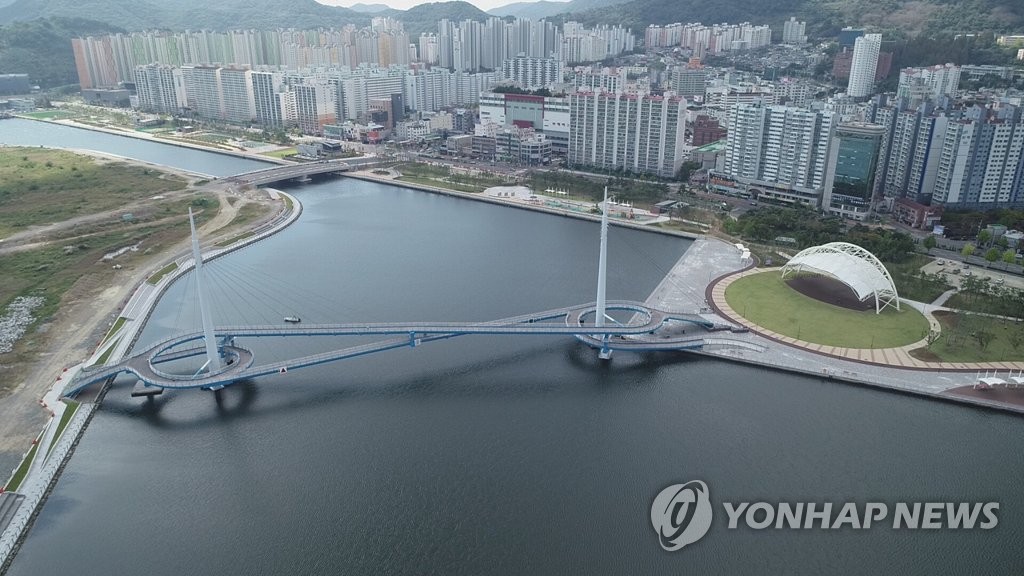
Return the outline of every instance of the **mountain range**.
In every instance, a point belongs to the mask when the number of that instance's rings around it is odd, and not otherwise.
[[[532,2],[517,2],[499,7],[488,11],[489,14],[503,17],[508,16],[533,19],[550,18],[563,14],[570,13],[574,14],[611,5],[624,3],[629,0],[572,0],[567,2],[561,1],[540,0]]]
[[[779,24],[791,15],[806,20],[811,35],[829,35],[846,25],[866,26],[882,30],[897,30],[909,35],[921,32],[967,32],[986,31],[1019,33],[1024,24],[1024,3],[1020,0],[714,0],[590,0],[518,2],[485,13],[467,2],[457,1],[423,4],[405,11],[387,8],[382,4],[362,4],[353,9],[321,4],[313,0],[222,0],[212,3],[205,0],[49,0],[0,0],[0,24],[44,17],[86,18],[129,30],[160,29],[305,28],[337,26],[346,24],[367,25],[372,14],[393,17],[402,20],[413,38],[423,31],[434,31],[438,19],[461,20],[467,18],[482,20],[492,15],[564,19],[568,17],[589,24],[620,24],[632,27],[638,33],[647,25],[677,22],[745,22]]]

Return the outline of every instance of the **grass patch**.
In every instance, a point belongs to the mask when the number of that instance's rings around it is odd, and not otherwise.
[[[118,162],[97,163],[93,158],[64,151],[33,148],[0,148],[0,237],[5,237],[26,227],[57,222],[82,215],[116,209],[130,202],[181,189],[187,185],[182,178],[165,174],[155,169]]]
[[[29,470],[38,450],[38,444],[34,444],[12,476],[5,489],[7,491],[17,491],[20,487]]]
[[[671,220],[666,222],[660,222],[650,225],[650,226],[663,229],[681,231],[696,234],[705,234],[710,230],[710,226],[706,225],[701,226],[700,224],[685,222],[678,220]]]
[[[47,450],[47,457],[55,444],[60,438],[64,430],[80,406],[80,403],[70,400],[62,400],[67,406],[63,413],[61,418],[57,425],[57,428],[53,437],[53,440]]]
[[[939,274],[922,273],[921,268],[932,261],[930,257],[920,254],[915,254],[905,261],[900,263],[886,262],[884,265],[891,275],[901,297],[925,303],[931,303],[952,286]]]
[[[104,343],[121,329],[127,320],[127,318],[123,317],[118,317],[104,338],[102,343]]]
[[[75,115],[62,110],[46,110],[42,111],[39,111],[20,114],[20,116],[38,120],[46,120],[63,119],[72,117]]]
[[[965,362],[983,362],[1020,361],[1024,360],[1024,323],[976,315],[939,311],[934,314],[942,326],[941,337],[927,347],[915,350],[911,353],[917,358],[926,361]]]
[[[441,180],[437,180],[429,178],[417,177],[412,177],[402,176],[396,180],[438,188],[470,193],[481,193],[484,189],[483,187],[458,184]]]
[[[853,348],[888,348],[910,344],[924,338],[928,332],[928,322],[920,313],[905,305],[900,312],[888,309],[879,314],[869,311],[855,311],[820,302],[797,292],[783,282],[778,272],[766,272],[749,275],[735,281],[726,289],[726,300],[732,309],[754,323],[775,332],[804,341],[833,346]]]
[[[289,156],[296,155],[298,152],[296,147],[291,147],[289,148],[285,148],[278,150],[260,153],[260,155],[272,158],[283,159]]]
[[[168,274],[176,270],[178,266],[177,262],[172,262],[161,269],[147,279],[147,282],[152,285],[156,285]]]
[[[250,237],[254,235],[254,231],[247,231],[217,243],[216,246],[219,247],[225,247]]]
[[[100,366],[105,365],[109,358],[120,341],[120,338],[119,338],[111,344],[101,355],[93,365],[94,366]]]

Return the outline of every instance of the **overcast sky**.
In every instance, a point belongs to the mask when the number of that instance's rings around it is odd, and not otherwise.
[[[429,3],[423,0],[315,0],[319,3],[338,6],[350,6],[357,3],[372,4],[384,4],[392,8],[400,9],[404,10],[420,4]],[[501,6],[506,5],[519,0],[466,0],[470,3],[485,11]]]

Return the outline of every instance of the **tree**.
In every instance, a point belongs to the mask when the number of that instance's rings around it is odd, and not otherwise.
[[[1001,235],[995,240],[994,244],[1000,248],[1005,250],[1010,245],[1005,235]]]
[[[933,234],[929,234],[922,242],[923,247],[926,249],[926,253],[930,254],[930,250],[935,248],[937,244],[937,240]]]
[[[989,263],[985,266],[988,267],[993,263],[1000,259],[1001,253],[999,249],[994,246],[985,252],[984,258]]]
[[[1009,336],[1008,340],[1010,344],[1015,351],[1019,349],[1024,342],[1024,329],[1019,328],[1011,332]]]
[[[978,329],[970,335],[975,339],[981,349],[984,351],[994,338],[995,335],[982,329]]]
[[[1016,256],[1015,252],[1013,249],[1009,249],[1002,253],[1002,260],[1007,266],[1003,266],[1005,270],[1009,264],[1015,264]]]
[[[986,229],[982,229],[978,234],[977,238],[979,246],[984,246],[988,244],[992,238],[992,234],[990,230]]]
[[[962,257],[968,258],[975,253],[976,248],[972,243],[968,243],[964,245],[961,251]]]

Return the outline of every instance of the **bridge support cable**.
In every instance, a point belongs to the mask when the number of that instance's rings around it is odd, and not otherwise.
[[[192,246],[195,268],[197,298],[200,310],[200,314],[203,327],[204,338],[208,361],[208,367],[211,372],[221,369],[219,354],[214,336],[213,324],[209,308],[204,298],[202,286],[202,259],[195,227],[194,219],[190,206],[189,211],[189,217],[192,240]]]

